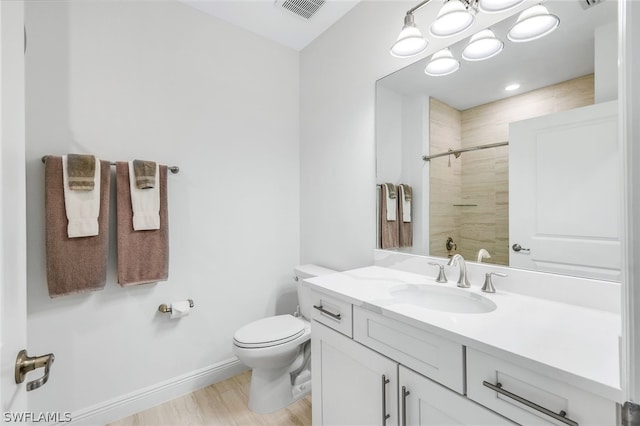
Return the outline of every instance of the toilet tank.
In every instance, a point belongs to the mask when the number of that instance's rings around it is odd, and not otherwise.
[[[307,264],[294,267],[294,273],[300,310],[302,317],[306,319],[310,319],[311,302],[310,287],[302,285],[302,280],[306,278],[310,278],[337,272],[337,271],[311,264]]]

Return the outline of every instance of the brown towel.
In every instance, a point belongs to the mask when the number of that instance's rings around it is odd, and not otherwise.
[[[404,198],[411,201],[412,187],[406,184],[401,184],[398,188],[398,216],[399,236],[399,247],[411,247],[413,243],[413,221],[409,222],[404,222],[403,217],[403,213],[404,207],[402,197],[403,190],[404,192]]]
[[[381,237],[381,248],[383,249],[399,247],[399,231],[398,224],[399,220],[393,221],[387,221],[387,207],[386,202],[387,198],[386,193],[388,186],[387,184],[381,185],[380,202],[380,217],[381,225],[380,229]],[[396,218],[401,220],[401,216],[396,216]],[[393,201],[397,201],[398,197]]]
[[[96,161],[95,156],[89,155],[67,154],[67,169],[69,189],[71,190],[88,191],[93,191],[95,186],[95,173]]]
[[[106,283],[107,267],[109,223],[110,162],[101,161],[100,205],[100,212],[98,217],[99,229],[99,235],[90,237],[68,238],[67,231],[67,220],[64,201],[62,161],[61,157],[47,156],[45,163],[45,225],[47,282],[50,298],[54,297],[103,289]]]
[[[136,187],[139,189],[151,189],[155,187],[156,177],[156,162],[152,161],[134,160],[133,165],[134,170]]]
[[[126,286],[168,280],[169,255],[167,181],[167,166],[159,166],[160,204],[160,229],[154,230],[134,231],[132,220],[133,216],[129,175],[129,166],[127,162],[117,162],[116,169],[117,199],[118,269],[118,283],[122,286]]]

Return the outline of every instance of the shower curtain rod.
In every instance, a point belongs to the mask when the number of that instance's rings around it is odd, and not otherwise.
[[[179,169],[180,170],[179,166],[167,166],[168,170],[175,174],[179,173]],[[45,163],[48,156],[50,155],[46,155],[42,157],[42,163]],[[116,162],[110,162],[111,167],[116,165]]]
[[[510,143],[507,141],[504,142],[494,143],[493,144],[481,145],[473,147],[465,148],[454,150],[450,150],[444,153],[441,153],[429,156],[422,156],[423,161],[429,161],[432,159],[445,156],[451,155],[455,155],[457,159],[462,153],[466,152],[479,150],[498,147],[506,146]]]

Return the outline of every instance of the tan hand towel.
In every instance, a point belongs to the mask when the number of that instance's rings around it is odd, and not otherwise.
[[[104,289],[106,281],[107,271],[109,212],[110,176],[110,162],[100,161],[100,212],[98,218],[100,234],[96,236],[76,238],[69,238],[67,234],[67,219],[64,198],[62,161],[61,157],[48,156],[45,163],[45,241],[47,280],[49,294],[52,298],[60,296]]]
[[[154,230],[134,231],[132,222],[133,216],[128,162],[118,162],[116,167],[117,200],[118,270],[118,282],[122,287],[126,286],[168,280],[169,252],[168,210],[167,191],[167,166],[160,166],[158,180],[160,192],[160,229]]]
[[[98,220],[100,209],[100,168],[95,166],[92,180],[95,181],[94,190],[87,191],[71,190],[70,186],[71,182],[69,176],[71,172],[69,166],[69,155],[63,155],[62,160],[64,199],[66,215],[68,220],[67,235],[71,238],[94,236],[98,235],[100,231]]]
[[[385,183],[383,186],[385,187],[386,201],[386,217],[387,221],[397,221],[397,188],[394,184],[390,183]]]
[[[155,187],[156,177],[156,162],[152,161],[134,160],[133,165],[135,177],[135,184],[138,189],[151,189]]]
[[[160,229],[160,193],[163,182],[158,182],[153,188],[143,189],[138,189],[135,177],[134,162],[129,162],[130,191],[133,214],[133,227],[135,231],[154,230]],[[154,174],[158,174],[158,165]]]
[[[91,155],[67,154],[67,172],[69,189],[79,191],[90,191],[94,190],[95,184],[95,171],[97,162],[95,156]]]

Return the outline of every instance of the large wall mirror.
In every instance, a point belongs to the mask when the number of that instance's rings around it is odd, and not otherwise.
[[[448,48],[461,65],[457,72],[439,77],[424,74],[430,56],[379,80],[376,87],[376,137],[378,201],[378,248],[447,258],[459,252],[468,260],[615,281],[620,281],[621,254],[619,237],[621,198],[620,160],[617,139],[617,1],[603,0],[592,5],[582,0],[547,0],[543,5],[561,20],[558,29],[543,38],[525,43],[512,43],[504,36],[515,21],[514,15],[490,27],[505,44],[502,53],[483,61],[464,61],[461,54],[472,34]]]

